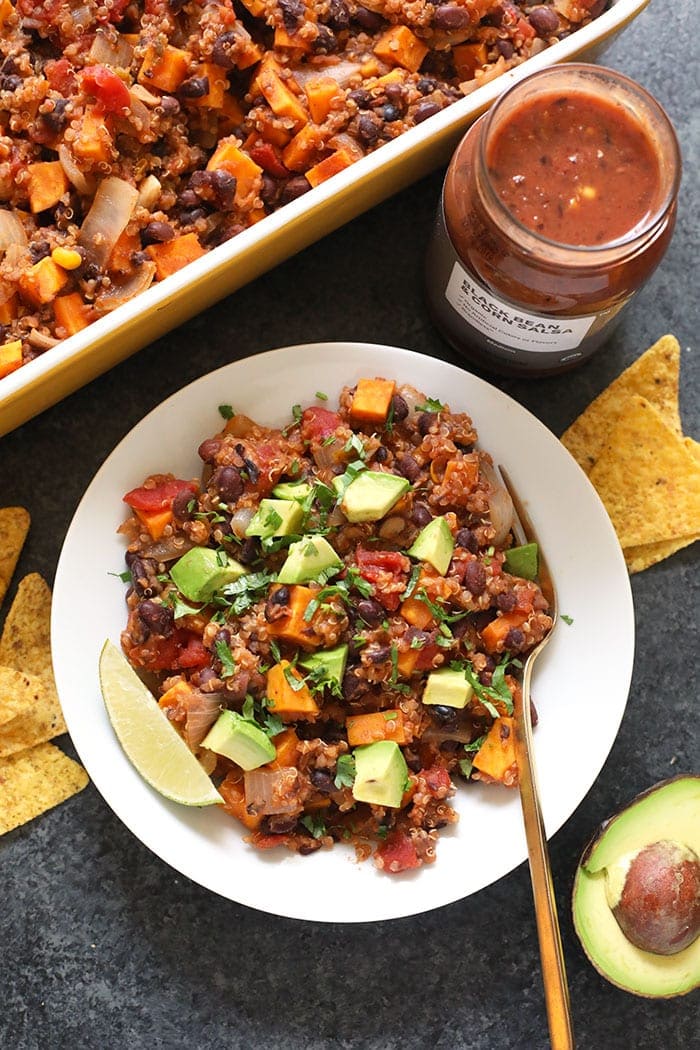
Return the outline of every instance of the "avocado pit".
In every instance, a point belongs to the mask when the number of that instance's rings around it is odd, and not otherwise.
[[[606,868],[606,898],[620,929],[631,943],[642,950],[664,956],[674,955],[691,945],[700,933],[700,859],[689,846],[669,840],[661,840],[646,846],[631,855],[624,856]]]

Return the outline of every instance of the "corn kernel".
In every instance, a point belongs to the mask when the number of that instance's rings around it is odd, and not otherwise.
[[[78,268],[82,262],[82,255],[76,250],[57,247],[51,252],[51,257],[54,262],[66,270],[73,270]]]
[[[591,186],[583,186],[580,191],[580,196],[587,200],[592,200],[596,198],[597,194],[595,188]]]

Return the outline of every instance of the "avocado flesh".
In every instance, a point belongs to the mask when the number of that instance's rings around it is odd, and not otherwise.
[[[249,571],[233,558],[227,557],[224,565],[220,564],[218,551],[203,547],[194,547],[173,564],[170,573],[173,582],[184,597],[197,602],[205,602],[210,600],[214,593],[226,585],[234,582]]]
[[[648,845],[668,838],[700,854],[700,776],[682,776],[658,785],[639,797],[606,824],[596,840],[586,851],[577,872],[573,894],[573,913],[575,928],[586,954],[599,972],[618,987],[638,995],[652,997],[670,997],[685,994],[700,985],[700,937],[676,955],[657,955],[638,948],[627,939],[617,922],[608,902],[609,884],[608,868],[614,873],[618,863]]]
[[[278,499],[283,500],[289,500],[302,501],[308,497],[312,490],[312,485],[308,482],[298,481],[300,482],[282,482],[277,484],[272,491],[272,495]]]
[[[432,565],[440,575],[445,575],[449,567],[454,549],[454,541],[445,517],[436,517],[423,528],[408,551],[408,555],[420,560],[425,561]]]
[[[229,758],[247,771],[255,769],[273,760],[276,754],[275,748],[262,729],[230,710],[222,712],[202,742],[201,746]]]
[[[278,574],[277,582],[285,584],[295,584],[307,582],[317,579],[320,573],[332,567],[341,567],[343,562],[325,538],[321,536],[307,535],[300,540],[290,544],[288,555]]]
[[[526,579],[533,580],[537,577],[538,569],[538,544],[534,542],[511,548],[505,552],[504,569],[513,575]]]
[[[299,533],[303,526],[304,514],[301,504],[293,500],[263,498],[257,511],[249,523],[245,531],[245,536],[252,537],[268,538]]]
[[[473,688],[467,680],[464,671],[444,669],[429,673],[422,697],[422,703],[426,705],[438,705],[462,709],[466,707],[473,695]]]
[[[410,487],[407,479],[388,473],[365,470],[356,477],[345,489],[340,506],[348,521],[355,523],[381,520]]]
[[[316,652],[298,661],[301,666],[308,670],[322,668],[325,672],[323,681],[331,681],[340,684],[343,678],[348,654],[348,644],[343,644],[330,649]]]
[[[356,775],[352,791],[354,798],[358,801],[391,808],[400,808],[408,777],[408,768],[404,757],[396,742],[384,740],[356,748],[353,752],[356,765]]]

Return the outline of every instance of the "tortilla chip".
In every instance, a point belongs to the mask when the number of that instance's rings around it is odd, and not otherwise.
[[[41,686],[37,679],[32,678],[12,668],[0,666],[0,734],[5,725],[16,718],[29,714],[36,703]]]
[[[0,605],[3,600],[12,577],[29,529],[30,521],[30,514],[23,507],[0,508]]]
[[[47,741],[65,731],[64,723],[55,703],[46,693],[39,678],[21,675],[27,680],[27,692],[31,700],[31,705],[29,710],[0,725],[0,759]]]
[[[630,574],[639,572],[667,558],[700,539],[700,532],[693,535],[665,541],[626,548],[623,552],[628,570]]]
[[[562,435],[561,441],[588,475],[604,448],[609,433],[625,412],[630,394],[642,396],[655,407],[670,429],[678,435],[682,434],[678,403],[680,348],[675,336],[665,335],[646,351],[596,398]]]
[[[49,724],[53,727],[50,736],[55,736],[67,731],[56,690],[51,661],[50,644],[50,624],[51,590],[39,574],[30,574],[21,580],[13,603],[8,613],[0,642],[0,664],[39,678],[46,703],[46,712]]]
[[[669,428],[654,407],[642,396],[634,396],[627,400],[624,413],[610,434],[590,474],[590,479],[604,503],[623,548],[693,536],[700,531],[700,465],[687,448],[683,440]]]
[[[53,745],[44,743],[11,757],[0,759],[0,835],[24,824],[82,790],[88,784],[88,777],[82,767]]]
[[[684,437],[684,444],[688,450],[700,464],[700,443],[688,436]]]

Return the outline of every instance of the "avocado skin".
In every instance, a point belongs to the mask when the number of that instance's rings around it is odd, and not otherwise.
[[[601,865],[599,855],[608,835],[615,833],[626,820],[635,820],[635,811],[643,810],[636,816],[646,833],[640,835],[638,848],[668,837],[669,820],[678,821],[679,808],[686,804],[682,821],[687,819],[687,825],[681,833],[686,845],[698,852],[700,847],[700,775],[681,774],[660,782],[643,791],[617,813],[602,822],[584,847],[575,876],[572,897],[572,909],[574,926],[586,956],[601,976],[623,990],[645,998],[669,998],[687,994],[700,986],[700,937],[677,955],[663,956],[643,951],[628,941],[615,919],[605,896],[605,866]],[[659,811],[649,819],[650,802],[657,796]]]

